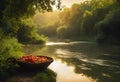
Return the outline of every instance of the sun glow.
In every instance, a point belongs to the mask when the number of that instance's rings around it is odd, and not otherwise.
[[[61,5],[67,7],[71,7],[72,5],[72,4],[76,3],[80,4],[79,3],[86,1],[87,0],[61,0],[62,4],[61,2]]]
[[[70,8],[73,4],[77,3],[78,4],[83,2],[87,0],[61,0],[61,8]],[[54,5],[53,7],[52,5],[53,11],[57,11],[58,9],[57,10],[56,5]]]

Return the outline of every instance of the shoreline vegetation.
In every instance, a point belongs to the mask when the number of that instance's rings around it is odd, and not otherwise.
[[[68,42],[76,40],[82,40],[93,41],[99,44],[99,46],[112,46],[114,45],[119,47],[120,45],[120,37],[119,39],[120,31],[120,1],[118,0],[91,0],[78,4],[73,4],[71,8],[65,8],[58,12],[55,11],[48,14],[52,17],[52,19],[46,14],[48,11],[52,11],[52,5],[55,5],[53,1],[47,0],[13,0],[0,0],[0,76],[1,74],[5,75],[4,70],[5,70],[11,67],[6,62],[7,58],[12,56],[17,58],[22,56],[25,54],[23,50],[22,44],[35,44],[40,45],[38,44],[44,45],[50,37],[56,37],[63,40],[67,39],[69,40],[65,42]],[[58,0],[58,4],[57,7],[60,7],[60,1]],[[40,11],[39,15],[35,12],[37,12]],[[44,15],[43,16],[43,12],[45,12]]]

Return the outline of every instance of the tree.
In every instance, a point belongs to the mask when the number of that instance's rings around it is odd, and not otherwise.
[[[0,56],[0,61],[2,61],[1,58],[2,55],[3,59],[7,57],[5,56],[14,56],[19,55],[20,57],[22,50],[22,48],[18,41],[18,39],[16,35],[20,33],[20,31],[21,27],[25,27],[23,32],[26,31],[26,34],[23,35],[26,35],[29,42],[29,39],[33,41],[37,43],[43,43],[43,40],[40,39],[44,38],[44,36],[38,37],[40,36],[35,33],[37,33],[35,29],[33,27],[29,28],[29,25],[24,25],[26,24],[22,23],[22,20],[33,16],[34,15],[36,10],[37,10],[41,11],[39,12],[52,11],[52,5],[56,4],[55,3],[55,1],[57,2],[58,1],[58,7],[60,4],[59,5],[60,1],[60,0],[33,0],[0,0],[0,47],[1,45],[0,51],[1,49]],[[0,69],[1,67],[1,62],[0,64]],[[31,38],[35,38],[33,39],[35,40],[31,39]],[[27,35],[29,35],[29,34],[30,32],[30,36]],[[34,35],[36,36],[33,36]],[[31,37],[29,38],[28,37],[29,37]]]
[[[120,26],[119,28],[120,24],[120,18],[119,20],[120,16],[120,7],[117,8],[117,9],[110,11],[104,19],[105,20],[100,21],[97,25],[97,28],[99,28],[99,33],[98,40],[97,41],[101,43],[102,42],[109,43],[120,44],[120,37],[119,39],[120,31]]]
[[[14,36],[18,30],[19,28],[18,26],[21,21],[21,17],[22,18],[30,17],[34,15],[36,10],[39,10],[40,12],[51,11],[52,11],[52,5],[55,5],[55,2],[56,0],[0,0],[0,26],[3,30],[5,34]],[[59,2],[58,5],[61,5],[59,4],[60,2],[60,0],[57,0]]]

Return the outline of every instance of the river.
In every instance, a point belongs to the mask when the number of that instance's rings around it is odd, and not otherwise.
[[[103,46],[97,45],[97,44],[93,42],[83,41],[75,41],[73,42],[47,42],[45,46],[35,45],[28,45],[24,47],[24,50],[26,54],[43,55],[52,57],[54,60],[54,61],[48,68],[56,73],[56,82],[119,82],[120,80],[120,51],[120,47],[112,46]]]

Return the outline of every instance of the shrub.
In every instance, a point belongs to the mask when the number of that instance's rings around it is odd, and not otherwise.
[[[1,52],[0,50],[0,56],[4,57],[5,59],[12,56],[14,57],[18,57],[22,56],[23,52],[21,44],[19,44],[16,38],[12,38],[8,37],[3,39],[0,41],[0,48]]]

